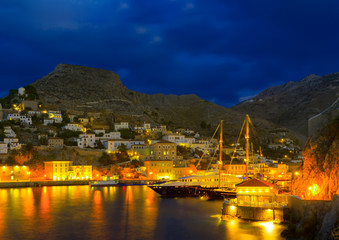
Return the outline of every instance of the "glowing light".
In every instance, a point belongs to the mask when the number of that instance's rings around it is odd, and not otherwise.
[[[56,176],[53,176],[53,180],[56,180]]]
[[[235,210],[235,206],[233,205],[231,206],[230,207],[230,208],[232,211]]]
[[[26,173],[30,175],[32,173],[30,172]]]
[[[263,223],[259,223],[259,225],[264,227],[265,228],[267,232],[272,232],[274,228],[274,226],[273,222],[261,222]]]
[[[295,175],[299,175],[299,172],[295,172]]]
[[[3,169],[7,168],[5,167],[7,166],[3,166]]]
[[[314,196],[319,193],[319,186],[317,184],[313,184],[313,185],[309,187],[309,190],[313,196]]]

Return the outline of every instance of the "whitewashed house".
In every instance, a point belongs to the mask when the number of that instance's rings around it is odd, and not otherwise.
[[[0,145],[0,154],[7,154],[8,152],[8,144],[3,142],[1,142]]]
[[[128,129],[129,127],[129,123],[127,122],[122,122],[118,123],[114,123],[114,127],[115,131],[119,131],[121,129]]]
[[[144,141],[135,140],[119,139],[115,139],[111,140],[106,140],[102,141],[104,146],[105,146],[106,150],[108,153],[112,152],[117,151],[119,146],[123,144],[125,145],[127,149],[131,149],[133,145],[140,145],[144,144]]]
[[[95,147],[95,143],[96,139],[95,134],[91,134],[83,133],[85,134],[80,134],[78,139],[77,140],[77,144],[79,148],[92,147],[92,148]]]
[[[54,120],[52,119],[44,119],[43,125],[44,125],[48,126],[46,125],[52,125],[54,122]]]
[[[170,134],[163,136],[162,139],[168,141],[176,143],[177,145],[181,143],[181,144],[185,144],[186,143],[185,136],[180,134]]]
[[[21,115],[20,117],[20,121],[22,125],[32,125],[32,118],[30,117],[26,117],[28,116]]]
[[[12,130],[10,126],[5,126],[4,129],[4,133],[5,137],[14,138],[16,137],[16,133]]]
[[[62,126],[62,130],[78,131],[81,131],[82,129],[82,125],[77,123],[69,123],[63,127]]]
[[[48,111],[48,115],[49,119],[53,119],[55,123],[61,123],[63,120],[62,115],[60,111]]]

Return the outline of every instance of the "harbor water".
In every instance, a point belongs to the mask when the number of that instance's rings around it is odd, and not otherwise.
[[[286,227],[282,225],[274,224],[270,222],[259,222],[243,221],[235,219],[231,220],[221,220],[222,201],[209,201],[196,198],[162,198],[152,190],[145,186],[103,187],[77,186],[50,186],[48,187],[0,189],[0,239],[85,239],[174,239],[244,239],[248,240],[255,239],[284,239],[279,235]]]

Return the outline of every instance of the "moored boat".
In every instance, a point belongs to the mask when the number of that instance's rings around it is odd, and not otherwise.
[[[90,185],[94,187],[107,186],[117,186],[119,182],[118,180],[103,180],[101,181],[95,181],[90,183]]]

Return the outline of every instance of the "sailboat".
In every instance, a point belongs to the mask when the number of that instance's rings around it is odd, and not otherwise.
[[[212,189],[206,189],[203,193],[203,195],[209,199],[216,199],[235,198],[236,196],[236,191],[235,187],[233,188],[227,188],[223,187],[219,184],[218,188]],[[245,135],[246,145],[246,157],[245,161],[246,165],[245,182],[248,178],[248,173],[249,151],[249,124],[252,122],[247,114],[242,128],[239,136],[240,138],[244,125],[246,125],[246,131]],[[222,159],[223,140],[222,137],[222,121],[221,123],[221,130],[219,144],[219,149],[220,147],[219,154],[219,179],[221,179]],[[225,174],[231,176],[233,176],[229,174]],[[239,184],[243,181],[241,181],[237,184]],[[219,180],[220,184],[221,180]]]
[[[219,156],[219,170],[212,170],[202,171],[198,174],[180,178],[177,181],[160,184],[156,184],[148,186],[153,190],[162,196],[167,197],[200,197],[206,194],[204,192],[208,192],[214,189],[229,189],[229,197],[236,197],[235,186],[243,181],[237,177],[233,175],[227,174],[221,172],[222,164],[222,160]],[[220,139],[219,141],[220,155],[222,155],[222,130],[223,120],[218,127],[215,132],[216,133],[220,126]]]

